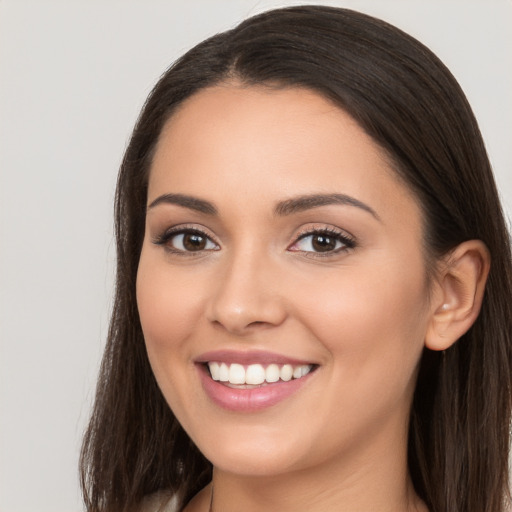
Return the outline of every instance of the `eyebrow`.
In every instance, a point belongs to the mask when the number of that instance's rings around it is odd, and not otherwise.
[[[180,194],[165,194],[158,197],[148,205],[148,210],[153,208],[161,204],[173,204],[187,208],[208,215],[216,215],[218,212],[216,207],[211,202],[191,196]]]
[[[348,195],[335,193],[336,194],[317,194],[303,195],[278,202],[274,209],[274,214],[278,216],[286,216],[324,206],[333,205],[346,205],[359,208],[369,213],[378,220],[381,220],[377,213],[368,205]],[[148,210],[153,208],[161,204],[172,204],[184,207],[204,214],[213,216],[217,215],[218,211],[214,204],[208,201],[191,196],[180,194],[163,194],[151,202],[148,207]]]
[[[368,205],[348,195],[335,193],[336,194],[320,194],[304,195],[279,202],[274,209],[274,213],[279,216],[286,216],[322,206],[333,205],[346,205],[359,208],[371,214],[375,219],[380,220],[378,214]]]

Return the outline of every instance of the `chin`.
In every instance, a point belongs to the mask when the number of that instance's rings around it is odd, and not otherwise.
[[[214,467],[225,472],[245,476],[269,476],[282,474],[297,469],[301,465],[300,461],[304,458],[299,445],[294,444],[291,439],[286,439],[281,431],[280,436],[259,435],[255,432],[249,432],[243,433],[241,428],[239,434],[234,436],[229,434],[216,436],[216,441],[212,443],[199,441],[196,443],[201,451]]]
[[[268,454],[264,456],[255,457],[251,455],[244,456],[239,453],[225,453],[223,454],[216,454],[210,460],[215,468],[224,472],[247,477],[270,477],[280,475],[294,471],[297,468],[290,462],[289,457],[281,457],[278,455]]]

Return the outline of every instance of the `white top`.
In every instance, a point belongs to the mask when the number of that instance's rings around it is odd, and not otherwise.
[[[158,492],[145,498],[142,505],[140,512],[178,512],[177,504],[175,499],[167,493],[163,492]]]

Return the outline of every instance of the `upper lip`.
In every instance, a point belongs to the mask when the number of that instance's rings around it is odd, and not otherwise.
[[[195,359],[195,363],[220,362],[231,364],[236,363],[244,365],[257,364],[282,364],[301,365],[312,364],[312,361],[303,360],[276,353],[264,351],[247,351],[225,350],[217,350],[204,353]]]

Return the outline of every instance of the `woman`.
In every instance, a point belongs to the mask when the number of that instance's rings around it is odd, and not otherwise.
[[[420,43],[383,22],[353,11],[317,6],[282,9],[259,15],[194,47],[164,74],[148,99],[135,128],[120,171],[116,201],[118,265],[116,301],[94,409],[82,452],[82,479],[88,511],[140,510],[148,495],[187,511],[286,510],[504,511],[507,501],[511,374],[511,260],[508,236],[490,167],[476,121],[458,84],[438,59]]]

